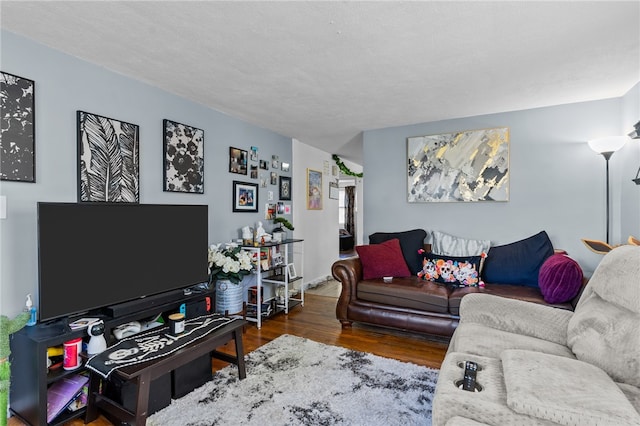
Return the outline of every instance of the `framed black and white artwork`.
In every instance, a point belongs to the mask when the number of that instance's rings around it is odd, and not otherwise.
[[[82,111],[77,111],[78,201],[103,202],[126,202],[135,203],[139,202],[139,126],[130,123]]]
[[[0,180],[27,182],[35,183],[35,81],[0,71],[1,126],[0,143]]]
[[[287,176],[282,176],[282,174],[279,178],[279,198],[282,200],[291,200],[291,177]]]
[[[204,194],[204,131],[200,129],[165,119],[164,124],[164,191]]]

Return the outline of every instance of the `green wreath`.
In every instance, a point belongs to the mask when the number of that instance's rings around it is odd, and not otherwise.
[[[363,173],[356,173],[350,170],[342,161],[337,154],[333,154],[332,157],[338,167],[339,167],[342,174],[361,178],[363,177]]]

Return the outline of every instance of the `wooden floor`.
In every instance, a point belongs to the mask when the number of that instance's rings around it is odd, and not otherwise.
[[[245,353],[250,352],[284,334],[288,334],[307,338],[322,343],[344,347],[434,368],[439,368],[444,357],[447,347],[447,342],[429,340],[428,337],[374,327],[354,324],[352,329],[343,331],[335,316],[336,298],[309,294],[305,298],[305,307],[297,306],[287,315],[279,314],[264,322],[260,331],[252,322],[247,328],[243,338]],[[89,425],[107,426],[112,424],[101,416]],[[233,341],[219,350],[233,354]],[[227,365],[220,361],[214,361],[213,365],[214,371]],[[9,426],[20,426],[24,424],[14,418],[9,420]],[[76,426],[84,424],[80,419],[66,424]]]

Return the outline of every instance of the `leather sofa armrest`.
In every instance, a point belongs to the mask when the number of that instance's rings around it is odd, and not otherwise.
[[[356,298],[357,283],[363,279],[362,265],[360,259],[356,257],[336,261],[332,267],[332,274],[334,278],[342,284],[342,290],[336,306],[336,318],[342,321],[347,321],[347,308],[350,302]]]
[[[567,345],[567,331],[569,320],[573,315],[572,311],[552,307],[524,301],[486,294],[476,293],[466,295],[462,300],[460,306],[460,323],[475,323],[496,329],[517,334],[525,335],[553,342],[562,345]]]

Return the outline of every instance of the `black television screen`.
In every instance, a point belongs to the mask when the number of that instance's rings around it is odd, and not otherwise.
[[[55,203],[39,202],[38,207],[39,308],[39,320],[44,321],[83,313],[99,308],[172,290],[189,287],[207,281],[208,273],[208,210],[206,205],[178,205],[103,203]]]

